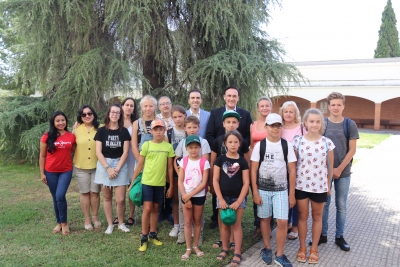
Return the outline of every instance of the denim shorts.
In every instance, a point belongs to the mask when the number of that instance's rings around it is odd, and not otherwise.
[[[228,206],[235,202],[239,198],[228,197],[224,197],[224,200],[227,202]],[[239,204],[239,208],[246,208],[247,198],[244,198],[244,199],[240,205]],[[219,209],[220,207],[220,206],[218,198],[217,197],[216,208]]]
[[[142,190],[143,202],[153,202],[162,205],[164,201],[164,186],[153,186],[142,184]]]
[[[95,177],[94,183],[101,184],[107,187],[124,186],[128,185],[131,177],[128,177],[128,168],[126,162],[123,165],[119,171],[119,172],[116,178],[112,179],[109,178],[109,175],[107,171],[98,160]],[[120,158],[113,159],[111,158],[105,158],[106,161],[109,168],[116,168],[120,160]]]
[[[258,217],[263,218],[267,218],[271,217],[273,212],[274,218],[284,220],[288,220],[289,205],[288,196],[288,190],[280,191],[265,191],[259,189],[258,191],[262,201],[262,205],[257,205],[257,213]]]

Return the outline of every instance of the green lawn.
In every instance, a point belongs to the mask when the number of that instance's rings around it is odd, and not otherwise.
[[[390,134],[386,134],[366,133],[359,133],[360,138],[358,139],[357,144],[357,148],[366,148],[370,149],[379,144],[384,140],[390,137],[392,135]]]
[[[219,232],[208,228],[211,206],[211,200],[206,201],[206,224],[203,244],[201,248],[205,253],[204,258],[197,258],[193,253],[188,262],[182,262],[180,257],[185,251],[186,247],[175,243],[176,239],[168,236],[171,226],[166,220],[159,224],[159,238],[164,244],[158,248],[149,244],[148,250],[144,253],[138,252],[139,242],[140,225],[134,226],[129,233],[123,233],[116,229],[112,235],[104,235],[106,222],[102,206],[99,216],[103,224],[101,229],[90,232],[83,229],[83,216],[80,209],[78,189],[74,178],[67,194],[70,227],[71,234],[65,237],[61,234],[52,234],[52,230],[56,224],[53,212],[51,196],[47,187],[40,182],[38,168],[26,165],[10,165],[8,166],[0,166],[0,266],[141,266],[225,266],[232,257],[232,253],[222,262],[218,262],[215,257],[220,250],[211,248],[212,243],[219,239]],[[242,251],[244,252],[258,240],[251,239],[251,233],[254,229],[252,215],[252,202],[249,198],[250,205],[245,211],[245,215],[243,220],[244,242]]]

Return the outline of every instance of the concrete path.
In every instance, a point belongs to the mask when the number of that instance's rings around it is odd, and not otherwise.
[[[329,221],[328,243],[319,246],[320,260],[317,266],[330,267],[344,267],[385,266],[396,267],[400,266],[400,168],[400,135],[393,135],[371,150],[361,150],[354,157],[360,160],[354,165],[348,202],[348,211],[345,238],[352,248],[349,252],[342,251],[334,244],[335,230],[335,221],[334,190],[332,198]],[[264,246],[261,240],[243,254],[242,267],[249,267],[268,266],[261,260],[260,249]],[[294,266],[312,266],[307,263],[298,263],[295,258],[299,247],[298,239],[294,241],[288,240],[285,246],[285,253]],[[272,251],[276,252],[275,234],[274,230],[272,241]],[[310,231],[307,240],[310,240]],[[272,266],[278,266],[274,262]]]

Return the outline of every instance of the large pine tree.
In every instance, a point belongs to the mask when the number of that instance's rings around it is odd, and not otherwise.
[[[386,5],[382,14],[382,23],[380,27],[379,33],[379,37],[374,57],[379,58],[400,57],[400,47],[399,40],[398,31],[396,27],[397,20],[392,6],[391,0],[388,0],[387,5]]]
[[[151,94],[157,97],[165,94],[170,96],[174,103],[187,103],[187,90],[194,88],[202,90],[206,109],[222,104],[222,90],[228,85],[236,85],[241,91],[241,106],[252,110],[256,98],[273,90],[283,93],[287,90],[287,82],[297,82],[303,77],[294,66],[283,62],[282,57],[285,53],[280,44],[261,30],[261,26],[268,23],[269,16],[268,9],[276,0],[171,0],[111,0],[80,1],[60,0],[5,0],[0,3],[0,10],[13,20],[8,25],[18,41],[13,63],[16,71],[15,79],[27,90],[39,90],[44,96],[40,105],[25,100],[5,101],[13,105],[4,105],[0,117],[0,140],[8,128],[16,136],[15,124],[6,117],[12,115],[17,119],[19,114],[32,117],[36,124],[17,129],[25,134],[19,144],[31,150],[31,155],[35,155],[34,144],[38,134],[45,126],[50,113],[56,109],[61,109],[71,118],[82,103],[92,104],[99,112],[104,108],[106,96],[111,96],[117,92],[130,95],[134,89],[141,88],[143,94]],[[41,121],[45,124],[37,125]]]

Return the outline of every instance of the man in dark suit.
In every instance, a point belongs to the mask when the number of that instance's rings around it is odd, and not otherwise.
[[[222,119],[223,113],[228,110],[233,110],[240,114],[241,117],[238,130],[241,134],[244,139],[250,144],[250,126],[252,122],[251,116],[249,112],[236,106],[239,100],[239,92],[237,88],[231,86],[226,88],[223,97],[225,101],[225,106],[215,109],[211,111],[209,120],[207,126],[206,134],[206,138],[210,146],[212,145],[214,140],[219,136],[225,134],[225,129],[223,128]]]

